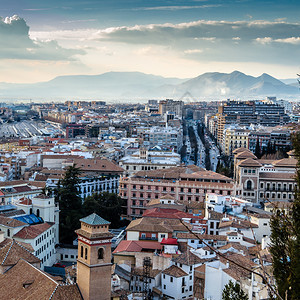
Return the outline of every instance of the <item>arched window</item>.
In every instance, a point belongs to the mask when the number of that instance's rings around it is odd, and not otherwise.
[[[253,181],[249,180],[248,179],[246,189],[249,190],[253,189],[252,188],[252,182]]]
[[[80,254],[81,258],[83,258],[83,246],[81,246],[81,249]]]
[[[87,261],[87,256],[88,250],[89,249],[85,248],[85,258]]]
[[[37,209],[37,217],[40,217],[40,211],[41,210]]]
[[[98,259],[103,259],[104,257],[104,249],[103,248],[99,248],[98,251]]]
[[[7,229],[7,236],[10,237],[10,229]]]
[[[30,208],[30,214],[34,213],[33,212],[32,208]]]

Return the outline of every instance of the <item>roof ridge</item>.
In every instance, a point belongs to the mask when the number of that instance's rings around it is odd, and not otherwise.
[[[12,240],[23,249],[25,250],[36,257],[31,251],[28,250],[30,249],[28,249],[22,245],[17,241],[14,239]]]
[[[13,245],[13,241],[15,240],[12,240],[11,244],[5,256],[3,261],[2,261],[1,265],[3,265],[3,264],[7,258],[10,251]]]
[[[57,285],[59,285],[58,282],[57,282],[52,278],[44,271],[43,271],[36,267],[32,264],[28,262],[24,259],[21,258],[20,260],[22,260],[35,269],[41,273],[56,284]]]
[[[49,299],[50,300],[51,300],[55,293],[59,285],[58,283],[57,285],[53,291]]]

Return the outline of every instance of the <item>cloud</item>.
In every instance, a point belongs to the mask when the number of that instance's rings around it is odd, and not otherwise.
[[[207,5],[203,5],[185,6],[162,6],[146,7],[142,7],[130,9],[130,10],[139,11],[145,11],[158,10],[173,11],[182,10],[197,9],[201,9],[218,7],[222,6],[219,4],[205,4]]]
[[[254,40],[259,43],[266,45],[264,44],[278,43],[282,43],[296,45],[300,44],[300,37],[292,37],[280,39],[273,39],[270,37],[267,37],[263,38],[258,38]]]
[[[186,54],[196,54],[201,53],[204,51],[201,49],[188,49],[183,52]]]
[[[24,19],[15,15],[11,17],[0,18],[0,38],[1,42],[0,55],[0,59],[20,59],[43,60],[74,60],[74,55],[83,54],[86,53],[82,50],[68,49],[62,47],[54,40],[41,41],[41,40],[29,38],[29,28]]]
[[[191,22],[175,24],[170,23],[160,24],[136,25],[131,27],[125,26],[117,27],[113,27],[98,31],[96,38],[109,39],[109,40],[122,41],[129,43],[152,43],[161,42],[161,36],[167,38],[166,43],[167,43],[169,39],[174,39],[176,35],[177,39],[188,38],[208,38],[215,37],[221,39],[231,39],[237,37],[241,37],[245,40],[252,40],[258,38],[271,37],[274,39],[282,39],[290,37],[298,36],[300,29],[300,24],[296,23],[289,23],[281,21],[275,21],[273,22],[260,20],[252,21],[237,21],[233,22],[225,21],[212,21],[200,20]]]
[[[97,31],[88,38],[99,41],[137,45],[145,45],[168,46],[173,52],[177,51],[178,55],[186,56],[189,59],[200,61],[229,62],[254,62],[271,63],[294,64],[292,57],[297,57],[300,50],[299,48],[300,42],[299,37],[300,27],[300,23],[289,23],[281,20],[277,21],[254,20],[244,21],[221,21],[200,20],[196,21],[176,24],[172,23],[127,26],[112,27]],[[206,49],[197,55],[193,55],[187,56],[186,49]],[[278,47],[280,42],[285,47]]]
[[[270,37],[265,37],[263,38],[256,38],[255,40],[256,42],[264,45],[269,44],[273,42],[273,39]]]
[[[300,37],[289,37],[291,38],[279,39],[275,40],[275,42],[285,43],[298,45],[299,43],[300,45]]]

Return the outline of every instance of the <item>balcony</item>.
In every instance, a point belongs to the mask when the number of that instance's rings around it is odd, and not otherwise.
[[[152,241],[158,241],[158,238],[154,237],[156,238],[152,237],[140,237],[139,240],[142,240],[147,241],[145,240]]]

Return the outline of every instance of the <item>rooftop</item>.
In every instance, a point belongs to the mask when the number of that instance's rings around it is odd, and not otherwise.
[[[108,225],[111,223],[107,221],[101,217],[94,213],[84,218],[80,219],[80,221],[90,225]]]
[[[188,276],[188,274],[182,270],[182,269],[175,265],[173,265],[163,271],[164,274],[178,278],[180,277],[187,276]]]

